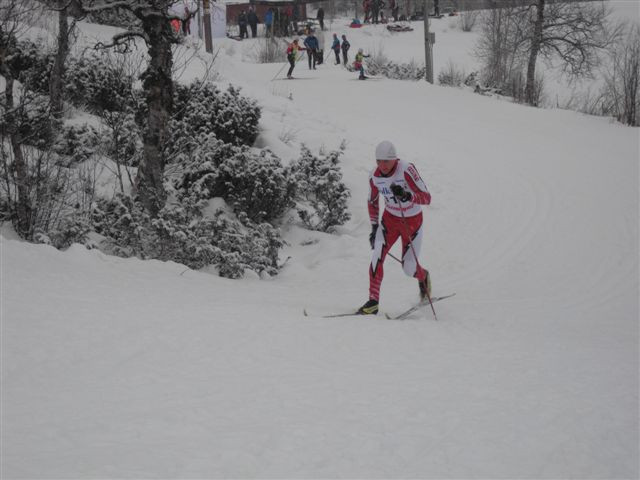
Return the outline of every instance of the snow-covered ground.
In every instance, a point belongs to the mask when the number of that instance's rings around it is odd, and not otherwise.
[[[263,105],[262,131],[256,146],[271,148],[286,161],[297,156],[299,143],[331,149],[347,141],[342,163],[345,182],[352,192],[350,221],[334,235],[305,231],[291,224],[286,230],[288,263],[279,276],[269,279],[226,280],[173,263],[114,258],[76,245],[65,252],[21,242],[6,233],[1,237],[2,478],[638,478],[639,130],[573,112],[529,108],[451,88],[382,79],[362,82],[330,61],[311,72],[303,59],[294,72],[299,81],[272,80],[281,66],[248,63],[253,41],[224,40],[215,66],[221,85],[236,83]],[[374,165],[374,146],[383,139],[393,140],[401,157],[414,162],[433,194],[432,206],[425,208],[426,233],[420,260],[431,270],[435,295],[457,292],[456,296],[435,305],[439,322],[426,309],[402,322],[369,316],[326,319],[320,315],[354,309],[368,298],[369,222],[365,204],[368,172]],[[417,286],[388,258],[380,305],[385,312],[398,313],[417,300]],[[463,33],[433,22],[437,34],[436,71],[451,58],[464,64]],[[419,32],[384,36],[385,52],[409,52],[420,58]],[[355,48],[372,49],[380,42],[368,26],[358,31],[340,27]],[[198,76],[205,67],[193,61],[182,80]],[[98,36],[96,26],[82,26]]]

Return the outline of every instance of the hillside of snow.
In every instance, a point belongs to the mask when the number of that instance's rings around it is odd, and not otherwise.
[[[531,108],[461,90],[414,82],[375,79],[365,81],[329,61],[310,71],[303,57],[294,71],[297,81],[274,79],[282,64],[255,64],[249,60],[256,41],[224,39],[214,66],[220,86],[238,84],[263,107],[258,147],[268,147],[287,161],[297,157],[302,142],[314,150],[346,144],[341,166],[351,194],[351,220],[332,235],[285,226],[286,247],[281,258],[291,257],[277,278],[229,280],[172,263],[113,257],[76,245],[66,251],[20,242],[5,227],[1,240],[1,478],[638,478],[640,130],[569,111]],[[393,141],[401,158],[414,162],[434,197],[424,210],[426,230],[420,260],[431,271],[434,295],[457,294],[435,305],[439,321],[425,308],[404,321],[387,321],[383,315],[325,318],[321,315],[355,310],[368,299],[369,229],[366,201],[368,172],[375,166],[374,145],[384,139]],[[421,58],[420,22],[410,34],[374,36],[372,28],[333,30],[349,36],[353,50],[383,48],[389,55]],[[391,258],[386,259],[380,309],[393,315],[417,301],[418,287]],[[473,68],[465,34],[433,21],[437,36],[435,74],[451,59]],[[184,82],[204,74],[207,56],[201,50],[181,74]],[[86,36],[107,36],[113,30],[83,23]]]

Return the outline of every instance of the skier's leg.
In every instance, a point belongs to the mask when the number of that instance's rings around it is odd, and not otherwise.
[[[383,263],[387,254],[397,239],[400,235],[400,231],[393,222],[385,221],[384,215],[378,229],[376,235],[369,272],[370,281],[369,294],[370,299],[379,300],[381,283],[384,275]]]
[[[290,78],[294,69],[295,65],[295,58],[289,58],[290,67],[288,71],[287,77]]]
[[[417,215],[406,219],[406,225],[408,228],[410,237],[408,238],[403,230],[402,239],[402,263],[403,269],[406,275],[423,281],[426,276],[426,272],[419,264],[416,258],[420,253],[421,246],[423,235],[423,230],[422,215]],[[409,238],[412,240],[410,244]]]

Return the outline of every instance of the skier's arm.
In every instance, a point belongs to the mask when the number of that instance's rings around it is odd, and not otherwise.
[[[370,221],[372,225],[377,225],[379,220],[379,191],[373,182],[373,181],[370,177],[369,182],[369,194],[367,204],[370,217]]]
[[[431,201],[431,195],[416,169],[414,165],[410,164],[404,174],[405,179],[412,194],[413,200],[416,204],[429,205]]]

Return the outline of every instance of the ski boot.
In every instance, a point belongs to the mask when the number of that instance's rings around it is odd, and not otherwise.
[[[426,275],[425,279],[419,282],[420,301],[423,301],[431,297],[431,282],[429,272],[425,269]]]
[[[377,314],[379,309],[378,304],[379,304],[378,300],[370,299],[363,306],[358,309],[357,314],[361,315],[372,314]]]

